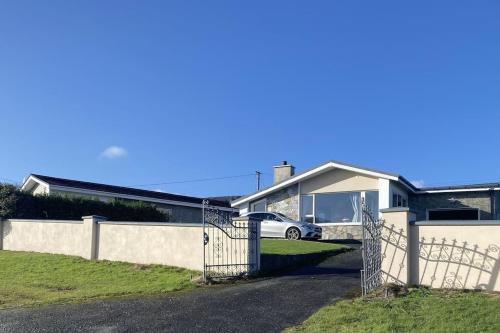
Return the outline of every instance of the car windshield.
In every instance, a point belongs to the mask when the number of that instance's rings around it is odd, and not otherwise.
[[[285,215],[281,213],[277,213],[275,214],[283,218],[288,220],[292,220],[292,219]]]

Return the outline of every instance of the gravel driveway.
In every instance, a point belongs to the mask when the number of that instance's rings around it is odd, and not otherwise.
[[[348,292],[354,290],[359,290],[359,271],[361,264],[361,256],[358,250],[327,258],[320,264],[303,268],[284,276],[228,286],[204,288],[190,292],[154,298],[145,298],[130,300],[101,301],[76,305],[58,305],[35,309],[0,310],[0,332],[173,332],[281,332],[284,328],[300,323],[323,306],[340,298]]]

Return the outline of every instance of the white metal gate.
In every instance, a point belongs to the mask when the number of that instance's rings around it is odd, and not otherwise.
[[[382,248],[381,237],[383,221],[373,216],[365,203],[362,203],[362,246],[363,268],[361,271],[361,284],[363,296],[367,294],[381,285],[381,278]]]

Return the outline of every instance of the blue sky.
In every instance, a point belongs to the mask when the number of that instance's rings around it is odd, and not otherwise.
[[[250,174],[257,170],[264,172],[263,184],[272,183],[272,166],[288,159],[299,171],[331,159],[393,172],[429,185],[500,181],[500,156],[498,152],[500,120],[500,5],[494,1],[391,1],[286,1],[2,1],[0,14],[0,181],[19,181],[30,172],[128,186]],[[143,188],[195,195],[244,194],[255,190],[255,177],[247,176],[214,181],[147,186]]]

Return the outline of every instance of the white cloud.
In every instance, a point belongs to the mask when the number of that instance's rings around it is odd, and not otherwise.
[[[415,187],[420,188],[424,187],[425,183],[423,180],[414,180],[410,182],[415,186]]]
[[[100,154],[101,159],[102,158],[113,159],[127,156],[128,153],[126,149],[118,146],[111,146],[107,148]]]
[[[155,189],[152,191],[158,192],[165,193],[165,191],[161,189]]]

